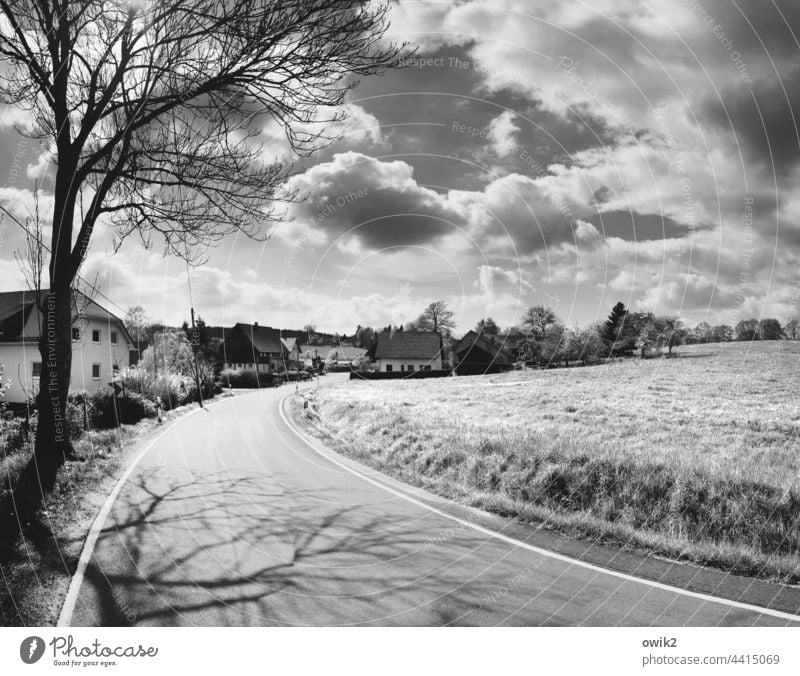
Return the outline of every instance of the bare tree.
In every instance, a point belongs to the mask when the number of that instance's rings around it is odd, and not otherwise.
[[[431,331],[440,333],[447,338],[455,327],[454,312],[450,310],[444,300],[440,300],[430,303],[413,324],[415,330]]]
[[[136,233],[147,247],[159,241],[165,251],[197,262],[206,246],[235,231],[264,240],[265,226],[285,216],[281,203],[296,198],[282,188],[292,169],[270,160],[256,137],[259,124],[271,118],[298,154],[307,154],[332,140],[317,130],[341,116],[334,112],[360,77],[398,65],[401,48],[381,43],[387,24],[387,6],[362,0],[58,0],[0,0],[0,99],[31,111],[30,137],[49,141],[55,168],[52,231],[48,264],[49,290],[44,298],[40,345],[43,366],[35,456],[23,476],[33,508],[54,485],[57,470],[71,451],[65,418],[71,363],[72,285],[89,248],[99,218],[116,229],[116,245]]]

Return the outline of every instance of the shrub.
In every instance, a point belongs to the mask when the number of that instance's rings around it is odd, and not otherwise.
[[[19,452],[26,449],[29,443],[32,443],[34,438],[35,420],[33,425],[23,418],[13,418],[8,420],[0,420],[0,446],[3,456],[8,456]]]
[[[118,426],[118,424],[135,424],[144,418],[156,416],[156,406],[148,399],[137,392],[127,392],[124,397],[115,398],[111,392],[99,391],[89,396],[91,404],[91,414],[90,423],[93,428],[106,429]]]

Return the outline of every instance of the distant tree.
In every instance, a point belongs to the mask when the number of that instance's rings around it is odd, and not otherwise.
[[[659,346],[659,332],[656,324],[656,320],[652,313],[637,313],[633,314],[629,313],[626,321],[632,330],[635,326],[636,333],[635,346],[640,352],[641,359]]]
[[[687,333],[680,319],[676,317],[659,317],[654,321],[654,326],[658,343],[661,346],[666,346],[668,349],[668,354],[672,354],[673,347],[682,344],[685,340]]]
[[[194,374],[194,359],[191,345],[184,332],[172,329],[155,334],[151,345],[144,352],[140,361],[140,367],[150,373],[167,372],[190,376]]]
[[[483,318],[478,321],[475,328],[476,333],[477,333],[491,339],[497,338],[501,333],[499,327],[491,317]]]
[[[784,332],[787,338],[791,340],[798,340],[800,337],[800,322],[795,319],[790,319],[784,327]]]
[[[125,315],[124,322],[127,329],[137,347],[146,339],[146,332],[148,327],[151,323],[144,309],[141,305],[137,305],[129,307]]]
[[[627,314],[627,310],[622,302],[617,302],[612,309],[610,314],[603,327],[602,333],[602,337],[607,343],[612,344],[616,341],[621,324]]]
[[[734,338],[734,331],[732,327],[728,325],[717,325],[712,329],[713,342],[731,342]]]
[[[581,329],[577,327],[571,331],[570,336],[571,344],[569,350],[570,358],[580,361],[584,364],[590,361],[595,361],[601,358],[606,352],[606,346],[600,334],[604,326],[593,325]]]
[[[760,339],[759,330],[759,324],[758,320],[753,318],[753,319],[742,320],[738,322],[735,328],[736,341],[751,341]]]
[[[554,311],[550,307],[542,305],[537,305],[529,308],[524,315],[522,324],[523,330],[535,339],[540,340],[544,339],[548,328],[553,325],[558,323],[558,319]]]
[[[541,362],[546,365],[556,364],[561,361],[567,362],[569,358],[570,336],[570,332],[558,321],[548,324],[544,335],[540,342],[539,351],[539,358]]]
[[[376,339],[377,334],[373,328],[369,327],[363,327],[359,326],[356,332],[355,341],[356,346],[367,349],[371,346]]]
[[[695,343],[708,343],[713,341],[713,328],[706,322],[701,322],[696,325],[693,331]]]
[[[784,337],[784,331],[778,319],[772,318],[765,318],[760,321],[758,328],[759,336],[761,340],[779,340]]]
[[[417,330],[438,332],[445,336],[449,336],[455,327],[454,314],[448,307],[446,301],[440,300],[430,304],[416,320],[416,326]]]

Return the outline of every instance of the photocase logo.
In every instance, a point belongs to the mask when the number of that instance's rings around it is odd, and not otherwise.
[[[23,662],[27,664],[34,664],[43,656],[45,649],[45,644],[42,638],[36,636],[32,636],[23,640],[20,646],[20,656]]]

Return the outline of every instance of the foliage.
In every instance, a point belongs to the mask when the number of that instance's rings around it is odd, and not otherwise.
[[[735,329],[735,336],[737,341],[750,341],[759,340],[759,324],[758,320],[753,318],[753,319],[742,320],[737,323]]]
[[[479,335],[482,335],[491,339],[499,336],[501,332],[499,327],[491,317],[487,317],[479,320],[476,325],[475,330]]]
[[[157,416],[156,405],[146,397],[136,392],[129,391],[123,396],[115,397],[111,391],[101,390],[87,396],[87,402],[89,406],[90,424],[94,429],[108,429],[116,427],[120,424],[134,424],[145,418]]]
[[[714,342],[731,342],[734,338],[734,333],[733,328],[727,325],[718,325],[713,328],[713,334]]]
[[[760,321],[758,327],[759,338],[762,340],[778,340],[784,337],[784,331],[778,319],[772,318],[766,318],[761,320]]]
[[[791,340],[796,340],[800,339],[800,322],[795,319],[790,319],[783,328],[787,338]]]
[[[610,314],[603,327],[601,336],[608,347],[609,353],[614,354],[617,350],[617,345],[624,320],[628,312],[625,306],[622,302],[617,302],[612,309]]]

